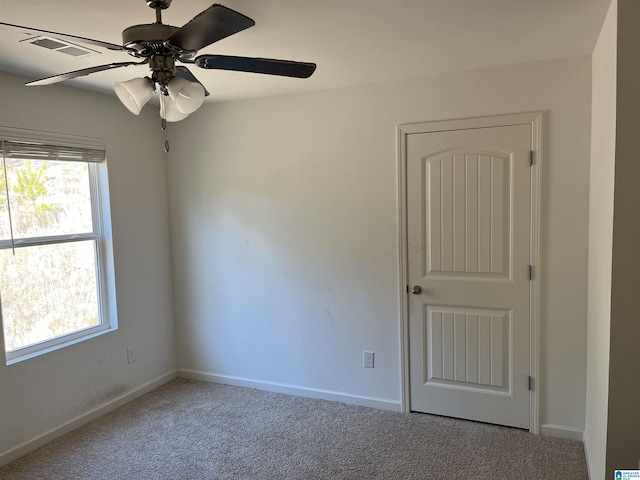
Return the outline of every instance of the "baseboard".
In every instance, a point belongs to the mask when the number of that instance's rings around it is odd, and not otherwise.
[[[215,374],[204,372],[182,369],[178,371],[178,376],[182,378],[250,388],[311,398],[342,402],[347,404],[363,406],[380,409],[400,412],[402,408],[401,402],[378,398],[354,395],[342,392],[270,382],[225,375]]]
[[[543,424],[540,428],[541,435],[546,436],[563,439],[572,440],[583,442],[584,438],[584,430],[566,426],[549,424]]]
[[[129,392],[107,402],[71,420],[51,429],[44,433],[5,452],[0,455],[0,466],[4,465],[42,446],[63,435],[88,423],[145,394],[178,377],[177,371],[174,370],[140,386]]]

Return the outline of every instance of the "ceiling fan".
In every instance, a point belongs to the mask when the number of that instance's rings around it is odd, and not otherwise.
[[[207,69],[229,70],[301,78],[309,78],[317,68],[314,63],[210,54],[197,55],[198,50],[255,25],[255,20],[222,5],[215,4],[203,11],[180,28],[162,23],[162,11],[171,5],[172,0],[146,0],[147,5],[156,11],[156,23],[129,26],[122,32],[123,46],[97,40],[0,22],[0,25],[17,28],[36,34],[46,34],[61,39],[128,53],[138,60],[113,63],[86,68],[52,76],[26,83],[27,86],[47,85],[102,71],[135,65],[148,64],[152,75],[114,84],[114,90],[125,106],[134,114],[138,114],[157,88],[160,92],[161,107],[160,111],[163,122],[181,120],[199,108],[209,93],[186,66],[175,64],[179,62]]]

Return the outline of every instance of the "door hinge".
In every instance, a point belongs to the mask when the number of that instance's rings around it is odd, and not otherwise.
[[[533,278],[533,267],[534,266],[530,265],[528,267],[528,274],[529,280],[532,280]]]
[[[529,160],[530,166],[533,166],[534,164],[534,151],[532,150],[530,151]]]
[[[533,380],[531,376],[528,376],[528,390],[530,391],[532,390]]]

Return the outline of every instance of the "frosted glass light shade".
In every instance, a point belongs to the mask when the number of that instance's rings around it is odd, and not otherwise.
[[[170,97],[173,101],[178,112],[188,115],[196,111],[203,103],[205,96],[205,92],[204,88],[200,83],[192,82],[181,77],[174,77],[168,84],[167,89]]]
[[[145,77],[141,78],[136,78],[123,82],[114,83],[114,90],[116,94],[125,107],[135,115],[139,115],[141,110],[151,97],[154,91],[153,85],[149,78]]]
[[[161,95],[160,108],[160,116],[168,122],[175,122],[180,121],[186,118],[188,114],[179,112],[176,107],[175,103],[169,96]]]

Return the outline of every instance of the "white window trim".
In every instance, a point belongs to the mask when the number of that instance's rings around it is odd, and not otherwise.
[[[108,176],[106,154],[105,161],[98,163],[89,163],[89,170],[91,177],[91,197],[94,226],[94,231],[70,236],[34,238],[15,240],[15,248],[53,243],[58,240],[62,243],[94,239],[99,253],[96,259],[96,277],[97,282],[99,317],[101,321],[99,325],[10,351],[5,351],[6,365],[11,365],[117,330],[118,326],[116,299],[115,276]],[[104,140],[98,139],[0,126],[0,139],[7,141],[35,142],[62,146],[107,150]],[[0,330],[0,343],[4,350],[4,326]],[[0,248],[5,247],[7,242],[1,242]],[[0,311],[0,327],[2,321]]]

